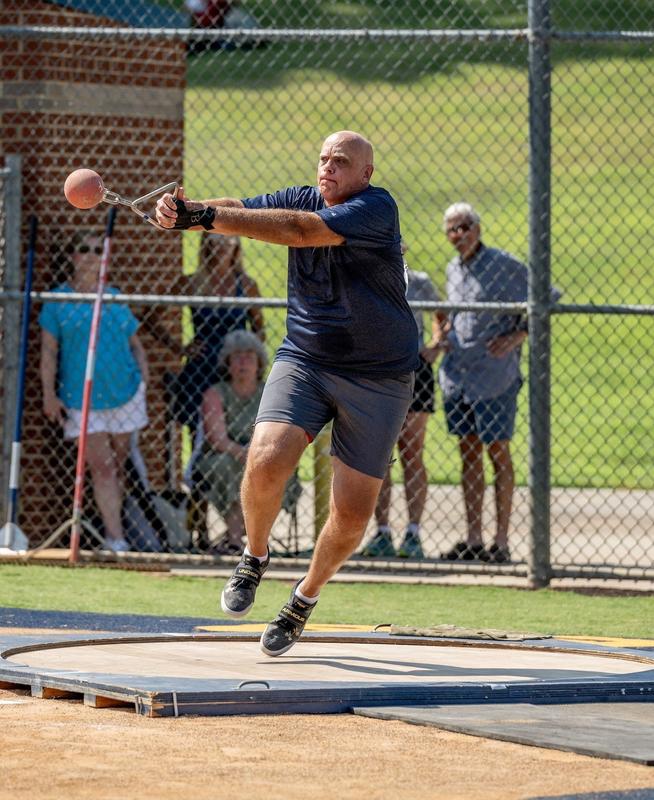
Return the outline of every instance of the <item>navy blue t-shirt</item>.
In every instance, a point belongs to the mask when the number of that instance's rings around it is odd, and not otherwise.
[[[295,187],[243,200],[245,207],[252,209],[293,209],[317,213],[332,231],[346,238],[340,246],[289,248],[287,333],[276,358],[326,369],[341,374],[355,373],[371,377],[389,377],[409,373],[417,367],[419,343],[416,323],[405,296],[406,286],[401,252],[398,209],[391,195],[385,189],[370,187],[352,196],[342,204],[326,207],[318,188],[314,186]]]

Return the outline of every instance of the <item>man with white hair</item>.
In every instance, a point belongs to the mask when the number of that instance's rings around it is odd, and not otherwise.
[[[523,382],[520,370],[520,348],[527,336],[527,324],[524,316],[488,311],[455,311],[449,317],[445,356],[438,371],[449,432],[458,437],[462,466],[462,486],[467,522],[467,537],[441,556],[448,560],[476,560],[504,563],[510,561],[508,533],[514,487],[514,471],[510,447],[514,429],[518,394]],[[452,205],[445,211],[443,222],[445,234],[459,254],[447,265],[446,282],[447,300],[452,303],[497,302],[526,302],[528,294],[528,268],[508,252],[486,246],[481,240],[480,216],[469,203],[460,202]],[[483,457],[484,449],[489,454],[495,477],[496,529],[494,543],[487,549],[484,545],[482,533],[482,514],[485,485]]]

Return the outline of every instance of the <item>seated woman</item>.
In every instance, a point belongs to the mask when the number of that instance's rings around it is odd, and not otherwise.
[[[248,448],[264,385],[263,374],[267,364],[267,354],[264,346],[256,334],[242,329],[226,335],[218,360],[227,372],[226,376],[205,391],[201,406],[201,424],[203,437],[200,452],[193,468],[193,482],[201,494],[212,503],[224,519],[227,529],[224,539],[211,551],[218,554],[236,554],[242,551],[242,538],[245,532],[239,494]]]

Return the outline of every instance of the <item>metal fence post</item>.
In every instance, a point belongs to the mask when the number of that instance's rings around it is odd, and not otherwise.
[[[13,435],[12,422],[15,418],[17,397],[16,396],[19,350],[21,299],[9,299],[4,306],[2,324],[2,376],[3,392],[2,415],[2,448],[1,487],[2,518],[5,519],[8,500],[9,470]],[[9,155],[5,157],[6,170],[4,196],[4,262],[2,270],[2,288],[6,291],[20,291],[21,285],[20,252],[21,200],[21,157],[17,155]]]
[[[549,0],[529,0],[528,7],[530,35],[529,52],[530,206],[530,266],[528,307],[529,327],[529,396],[531,535],[528,569],[530,587],[537,588],[548,586],[551,576],[550,541],[550,344],[550,238],[551,208],[551,78],[550,45],[551,24]]]

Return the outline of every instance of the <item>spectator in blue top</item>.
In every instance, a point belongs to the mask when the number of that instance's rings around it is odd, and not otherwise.
[[[95,499],[104,524],[106,548],[114,552],[127,551],[121,520],[123,467],[129,451],[131,433],[147,425],[145,390],[148,379],[146,354],[137,334],[138,322],[127,306],[107,303],[102,310],[97,346],[88,427],[86,458],[91,474]],[[82,401],[93,304],[63,301],[44,303],[39,319],[41,330],[41,354],[40,367],[44,412],[47,418],[62,425],[65,438],[76,439],[80,434]],[[53,291],[64,294],[96,292],[103,246],[101,237],[90,231],[77,231],[72,243],[73,277]],[[108,287],[106,294],[118,294],[118,289]]]
[[[524,316],[488,311],[456,311],[450,315],[445,345],[446,353],[439,370],[439,380],[449,432],[458,437],[462,464],[462,485],[467,524],[467,537],[442,556],[449,560],[478,560],[504,563],[510,560],[508,533],[514,487],[514,471],[510,447],[517,407],[517,397],[523,382],[520,370],[520,349],[527,336],[527,325]],[[470,204],[459,202],[446,209],[443,222],[446,236],[459,253],[446,267],[447,301],[454,303],[497,302],[526,302],[528,295],[528,268],[509,253],[485,246],[481,240],[480,216]],[[495,476],[496,529],[494,543],[486,550],[482,536],[482,511],[485,486],[483,458],[484,448],[488,452]]]
[[[164,227],[203,228],[289,246],[287,334],[279,349],[264,390],[250,447],[242,487],[242,502],[248,543],[239,565],[223,590],[221,604],[225,613],[238,618],[247,614],[254,602],[255,591],[269,562],[268,540],[271,526],[278,513],[285,485],[307,445],[329,421],[333,420],[332,446],[333,474],[329,517],[319,537],[307,575],[296,584],[287,603],[265,630],[260,643],[265,654],[276,656],[288,650],[298,639],[323,587],[359,544],[373,510],[393,448],[412,398],[413,372],[418,365],[418,330],[406,298],[398,209],[388,191],[369,185],[373,169],[373,148],[367,140],[352,131],[341,131],[326,138],[319,156],[316,186],[295,186],[244,200],[225,198],[196,202],[164,195],[157,204],[157,218]]]

